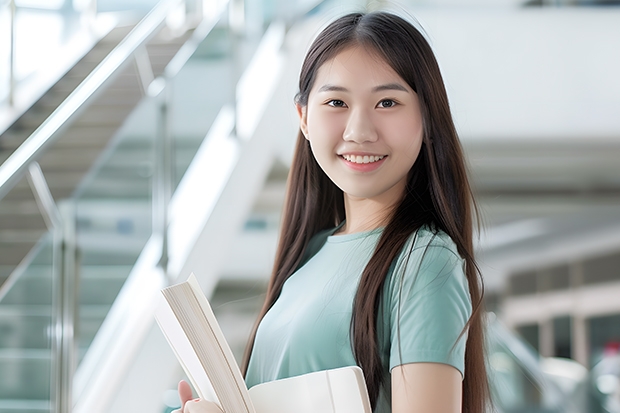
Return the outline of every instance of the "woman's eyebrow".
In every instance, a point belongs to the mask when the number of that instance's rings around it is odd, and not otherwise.
[[[389,83],[383,85],[375,86],[372,90],[373,93],[389,90],[395,90],[399,91],[408,92],[407,88],[402,85],[398,83]],[[331,84],[325,84],[318,89],[318,92],[330,92],[334,91],[343,92],[350,92],[347,88]]]
[[[373,88],[372,91],[375,92],[390,90],[395,90],[399,91],[408,92],[407,88],[406,88],[402,85],[398,83],[390,83],[388,84],[380,85]]]
[[[344,87],[331,84],[325,84],[319,88],[318,92],[335,91],[345,92],[349,92],[349,90],[348,89]]]

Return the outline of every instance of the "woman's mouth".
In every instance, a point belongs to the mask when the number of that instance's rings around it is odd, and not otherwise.
[[[379,161],[385,157],[387,155],[380,155],[382,156],[374,155],[351,155],[346,154],[340,156],[346,160],[346,161],[358,164],[364,164],[373,163]]]
[[[339,156],[343,161],[346,166],[354,171],[359,172],[371,172],[375,170],[381,166],[387,157],[387,155],[360,155],[344,154]]]

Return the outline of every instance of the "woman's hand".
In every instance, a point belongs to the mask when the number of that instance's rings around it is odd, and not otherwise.
[[[205,400],[197,399],[193,399],[191,388],[188,383],[183,380],[179,382],[178,389],[179,396],[182,404],[181,408],[171,413],[224,413],[217,404]]]

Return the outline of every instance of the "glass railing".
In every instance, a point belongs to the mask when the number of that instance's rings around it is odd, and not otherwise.
[[[154,153],[160,107],[155,99],[144,99],[96,161],[93,154],[98,139],[108,142],[113,131],[107,123],[105,107],[95,119],[84,110],[96,94],[109,108],[133,99],[126,89],[127,65],[131,70],[136,53],[149,48],[152,54],[171,48],[169,59],[182,43],[192,32],[195,25],[203,21],[211,28],[215,21],[206,9],[196,18],[197,7],[178,1],[161,1],[20,147],[2,147],[3,163],[0,169],[0,400],[0,412],[69,412],[73,403],[72,376],[152,231]],[[185,21],[177,19],[174,27],[165,25],[167,18],[185,5]],[[179,46],[168,47],[153,36],[161,32]],[[161,71],[159,56],[153,56],[153,70],[157,76]],[[2,136],[3,145],[7,143],[7,136]]]
[[[162,1],[107,58],[8,159],[0,168],[0,242],[2,246],[0,276],[7,280],[0,288],[0,413],[23,411],[69,412],[87,385],[99,372],[91,366],[100,353],[87,355],[102,326],[110,322],[108,314],[130,275],[136,272],[136,263],[154,241],[159,247],[159,268],[166,269],[165,238],[169,201],[199,148],[224,107],[235,107],[237,83],[271,20],[280,18],[267,1],[254,17],[251,36],[246,36],[220,16],[222,3],[212,2],[215,9],[205,10],[206,2],[186,2],[185,11],[190,30],[184,36],[182,27],[163,26],[184,2]],[[101,110],[98,118],[85,109],[96,94],[111,107],[126,100],[129,77],[122,71],[126,61],[135,59],[144,70],[144,50],[153,57],[152,73],[139,71],[138,81],[145,95],[116,132],[111,132],[105,118],[117,112]],[[165,68],[156,66],[157,43],[177,35],[185,42]],[[87,149],[99,136],[109,142],[96,159]],[[77,368],[81,385],[74,389],[72,377]],[[92,166],[85,175],[76,164]],[[152,37],[158,31],[165,32],[160,38]],[[120,95],[113,95],[118,83]],[[74,125],[68,132],[65,123]],[[119,83],[107,82],[114,77]],[[11,257],[21,257],[12,263]]]
[[[99,41],[118,23],[118,16],[94,14],[95,0],[68,1],[60,0],[0,0],[0,109],[0,133],[3,132],[46,92]]]
[[[22,274],[0,302],[0,412],[4,413],[22,411],[50,411],[52,362],[53,358],[52,326],[54,325],[52,307],[54,278],[54,244],[52,234],[48,233],[41,237],[38,243],[30,252],[30,264],[26,267],[17,269]]]
[[[78,302],[78,318],[76,322],[76,344],[78,351],[78,366],[147,241],[152,233],[152,184],[154,164],[154,144],[157,109],[152,100],[144,99],[132,112],[87,177],[80,184],[72,201],[75,208],[75,236],[77,251],[77,271],[79,275]]]
[[[79,316],[76,333],[80,355],[84,354],[147,242],[162,224],[154,194],[165,184],[156,180],[170,179],[172,194],[223,105],[232,104],[232,91],[236,80],[231,76],[235,62],[230,43],[230,33],[226,25],[216,25],[200,43],[173,79],[168,80],[166,90],[155,97],[144,98],[125,121],[96,167],[81,184],[74,198],[76,213],[76,239],[79,252],[78,271],[80,275]],[[170,151],[169,177],[158,177],[157,152]],[[166,119],[169,149],[162,148],[158,141],[164,115]]]

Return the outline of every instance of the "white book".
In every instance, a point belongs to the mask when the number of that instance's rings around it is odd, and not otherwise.
[[[156,312],[156,320],[178,359],[199,397],[217,403],[225,413],[372,413],[362,370],[357,366],[321,371],[265,383],[247,389],[238,366],[208,302],[193,273],[187,281],[161,290],[164,297]]]

